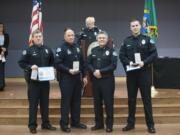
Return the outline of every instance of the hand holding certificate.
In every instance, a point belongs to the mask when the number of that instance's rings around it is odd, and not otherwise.
[[[135,63],[140,63],[141,61],[141,54],[139,53],[135,53],[134,55],[135,59]]]
[[[73,69],[70,69],[69,72],[70,74],[75,75],[79,73],[79,61],[74,61],[73,64]]]
[[[134,54],[135,62],[134,64],[132,61],[131,61],[129,65],[126,66],[126,71],[128,71],[126,72],[135,70],[139,69],[144,66],[143,60],[142,62],[141,59],[141,54],[140,53],[136,53]]]
[[[73,70],[79,71],[79,61],[74,61],[73,64]]]

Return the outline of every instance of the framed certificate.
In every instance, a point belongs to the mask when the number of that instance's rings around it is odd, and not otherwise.
[[[39,81],[46,81],[55,80],[55,72],[54,67],[39,67],[38,70],[38,77]]]

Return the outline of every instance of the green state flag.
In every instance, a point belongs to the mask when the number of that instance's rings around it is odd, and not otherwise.
[[[156,12],[154,0],[145,0],[144,11],[143,22],[142,29],[142,33],[152,38],[151,39],[155,44],[156,42],[156,41],[158,34],[157,21]]]

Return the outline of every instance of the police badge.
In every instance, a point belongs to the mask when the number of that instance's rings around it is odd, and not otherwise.
[[[146,44],[146,40],[144,39],[141,41],[142,45]]]
[[[107,51],[104,53],[108,56],[110,53],[111,52]]]
[[[27,53],[27,51],[25,50],[21,53],[24,55],[28,54]]]
[[[47,49],[45,49],[45,52],[48,54],[49,53]]]

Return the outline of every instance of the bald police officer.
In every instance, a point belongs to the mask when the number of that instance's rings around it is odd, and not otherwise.
[[[62,131],[67,132],[71,132],[70,128],[68,127],[69,121],[69,112],[71,115],[71,127],[76,128],[84,129],[88,128],[84,124],[80,123],[80,108],[81,102],[82,78],[85,86],[86,82],[87,84],[87,80],[85,76],[84,67],[84,63],[81,51],[78,45],[74,42],[75,38],[74,32],[72,29],[68,28],[64,30],[64,42],[61,46],[57,48],[56,53],[55,62],[55,66],[57,70],[59,73],[59,84],[61,92],[61,115],[60,124]]]
[[[90,16],[85,19],[85,23],[86,27],[82,28],[81,32],[80,32],[78,40],[78,43],[80,43],[80,40],[85,40],[87,45],[89,45],[93,42],[96,41],[96,37],[97,35],[101,30],[96,26],[95,25],[95,18],[92,16]]]

